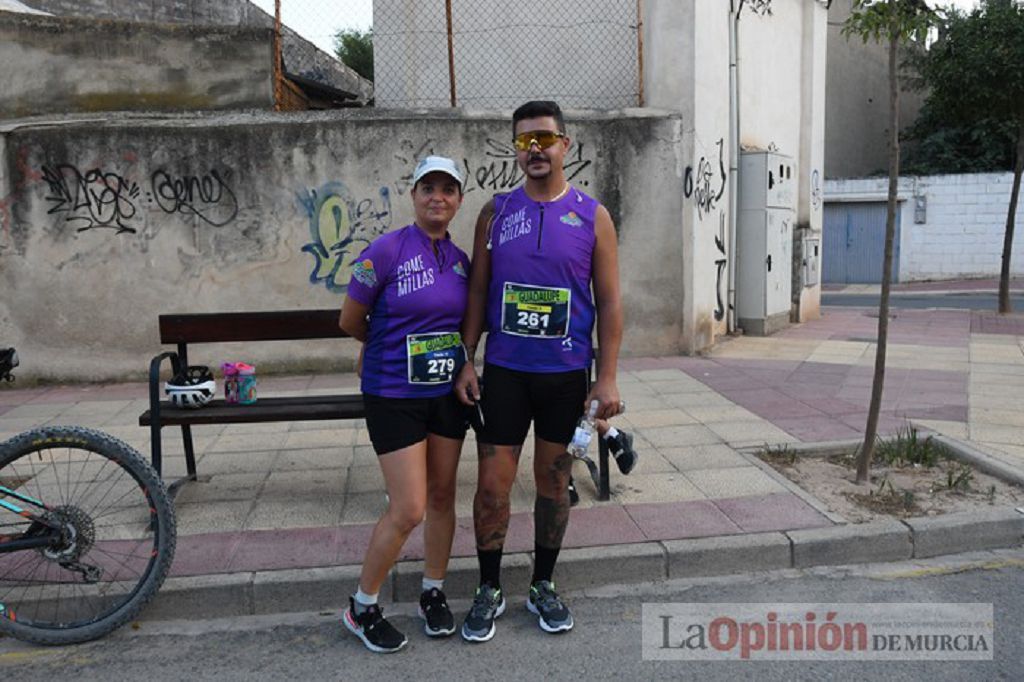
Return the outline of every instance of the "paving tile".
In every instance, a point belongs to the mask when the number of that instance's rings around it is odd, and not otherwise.
[[[640,529],[635,521],[622,506],[615,504],[582,509],[572,509],[562,547],[584,547],[642,542],[648,538]]]
[[[228,571],[233,572],[263,571],[336,565],[343,534],[350,534],[352,530],[333,527],[297,527],[286,529],[251,530],[241,533],[245,540],[237,544],[229,559]]]
[[[613,499],[620,504],[664,502],[702,499],[707,496],[681,473],[667,473],[645,474],[635,473],[628,476],[613,476],[611,488]]]
[[[232,555],[246,540],[246,534],[233,529],[228,531],[184,535],[179,532],[174,559],[169,573],[173,576],[181,576],[228,573]]]
[[[291,471],[314,470],[325,468],[346,468],[354,462],[354,446],[341,446],[337,447],[281,450],[273,465],[274,471]]]
[[[710,406],[708,407],[695,407],[687,408],[686,411],[696,422],[706,424],[718,422],[760,421],[758,415],[743,407],[737,406]]]
[[[678,408],[664,409],[646,409],[634,412],[631,401],[627,406],[627,413],[621,418],[635,427],[645,428],[669,426],[690,425],[695,424],[699,421],[686,411]]]
[[[696,501],[681,501],[658,504],[626,504],[625,509],[648,541],[653,541],[735,534],[742,530],[709,500],[698,500]]]
[[[691,470],[686,471],[684,475],[702,492],[709,498],[726,498],[786,492],[784,487],[755,466],[739,468]]]
[[[299,528],[315,526],[336,526],[340,521],[346,497],[340,493],[333,495],[323,495],[301,498],[296,496],[284,497],[273,497],[262,494],[246,519],[243,528],[249,530],[292,528]]]
[[[656,447],[677,447],[689,445],[721,443],[723,439],[708,427],[701,425],[686,425],[682,426],[659,427],[640,429],[639,433],[649,442]]]
[[[718,499],[712,500],[716,507],[745,532],[757,532],[826,526],[832,525],[828,519],[795,495],[788,493],[757,496]]]
[[[204,501],[192,504],[176,504],[177,527],[179,538],[184,535],[189,535],[237,529],[241,529],[252,508],[253,502],[249,500],[239,500],[237,501]]]
[[[342,497],[346,489],[347,470],[342,468],[324,468],[315,470],[289,471],[272,470],[264,483],[260,497],[261,500],[271,498],[327,500],[334,497]]]
[[[745,421],[719,422],[707,424],[707,428],[713,432],[726,442],[732,444],[741,441],[762,441],[769,443],[789,442],[793,440],[792,436],[769,422],[762,420],[756,421]]]
[[[837,422],[832,418],[810,418],[780,419],[772,422],[777,426],[803,442],[811,442],[835,440],[841,440],[858,436],[859,432],[845,423]]]
[[[660,450],[661,455],[679,471],[684,471],[696,469],[729,468],[741,466],[749,466],[750,463],[729,446],[724,444],[715,444],[665,449]]]
[[[190,482],[180,489],[175,499],[176,504],[197,504],[213,501],[244,500],[255,500],[259,493],[267,476],[265,473],[244,473],[240,474],[223,474],[208,476],[201,475],[199,480]]]

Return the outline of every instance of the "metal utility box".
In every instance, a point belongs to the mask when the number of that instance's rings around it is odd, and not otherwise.
[[[737,322],[748,335],[769,335],[789,325],[792,284],[792,249],[796,172],[791,158],[775,152],[746,152],[741,155],[739,182],[739,213],[737,227],[737,283],[736,294]]]
[[[812,287],[820,284],[820,238],[815,237],[813,238],[805,238],[803,242],[803,256],[802,283],[803,287]]]

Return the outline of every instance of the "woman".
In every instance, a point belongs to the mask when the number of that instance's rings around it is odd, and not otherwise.
[[[385,480],[389,506],[374,528],[362,567],[359,585],[342,620],[372,652],[398,652],[408,639],[384,618],[376,601],[380,589],[411,531],[424,519],[425,563],[420,611],[428,637],[450,636],[456,629],[442,589],[455,527],[454,503],[457,466],[466,429],[465,410],[451,392],[452,380],[466,359],[458,331],[467,299],[469,259],[451,240],[447,227],[462,203],[463,179],[453,160],[430,155],[415,168],[411,193],[416,222],[377,238],[357,259],[339,322],[345,332],[364,343],[361,379],[368,431]]]

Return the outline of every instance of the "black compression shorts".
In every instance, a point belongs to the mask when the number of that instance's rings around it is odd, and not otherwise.
[[[452,391],[442,396],[433,398],[389,398],[364,394],[367,428],[375,451],[379,456],[410,446],[427,438],[428,433],[459,440],[465,437],[468,424],[466,407],[458,401]]]
[[[479,441],[495,445],[522,445],[532,420],[538,437],[549,442],[567,444],[571,441],[577,423],[583,412],[583,405],[589,389],[587,371],[583,369],[556,373],[536,373],[513,370],[486,363],[484,370],[481,404],[485,426],[477,432]]]

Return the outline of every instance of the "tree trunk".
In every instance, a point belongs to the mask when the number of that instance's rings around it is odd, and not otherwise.
[[[899,102],[897,62],[897,54],[899,42],[899,31],[893,25],[889,39],[889,60],[890,108],[889,181],[885,239],[878,323],[878,336],[871,396],[865,432],[857,463],[856,482],[862,484],[868,482],[870,465],[873,455],[884,385],[889,315],[889,302],[891,285],[899,168],[899,121],[898,112]]]
[[[1012,312],[1012,306],[1009,289],[1011,266],[1011,259],[1017,207],[1020,190],[1022,172],[1024,172],[1024,119],[1018,124],[1018,134],[1014,174],[1006,224],[1005,228],[999,288],[999,313],[1004,314]]]

